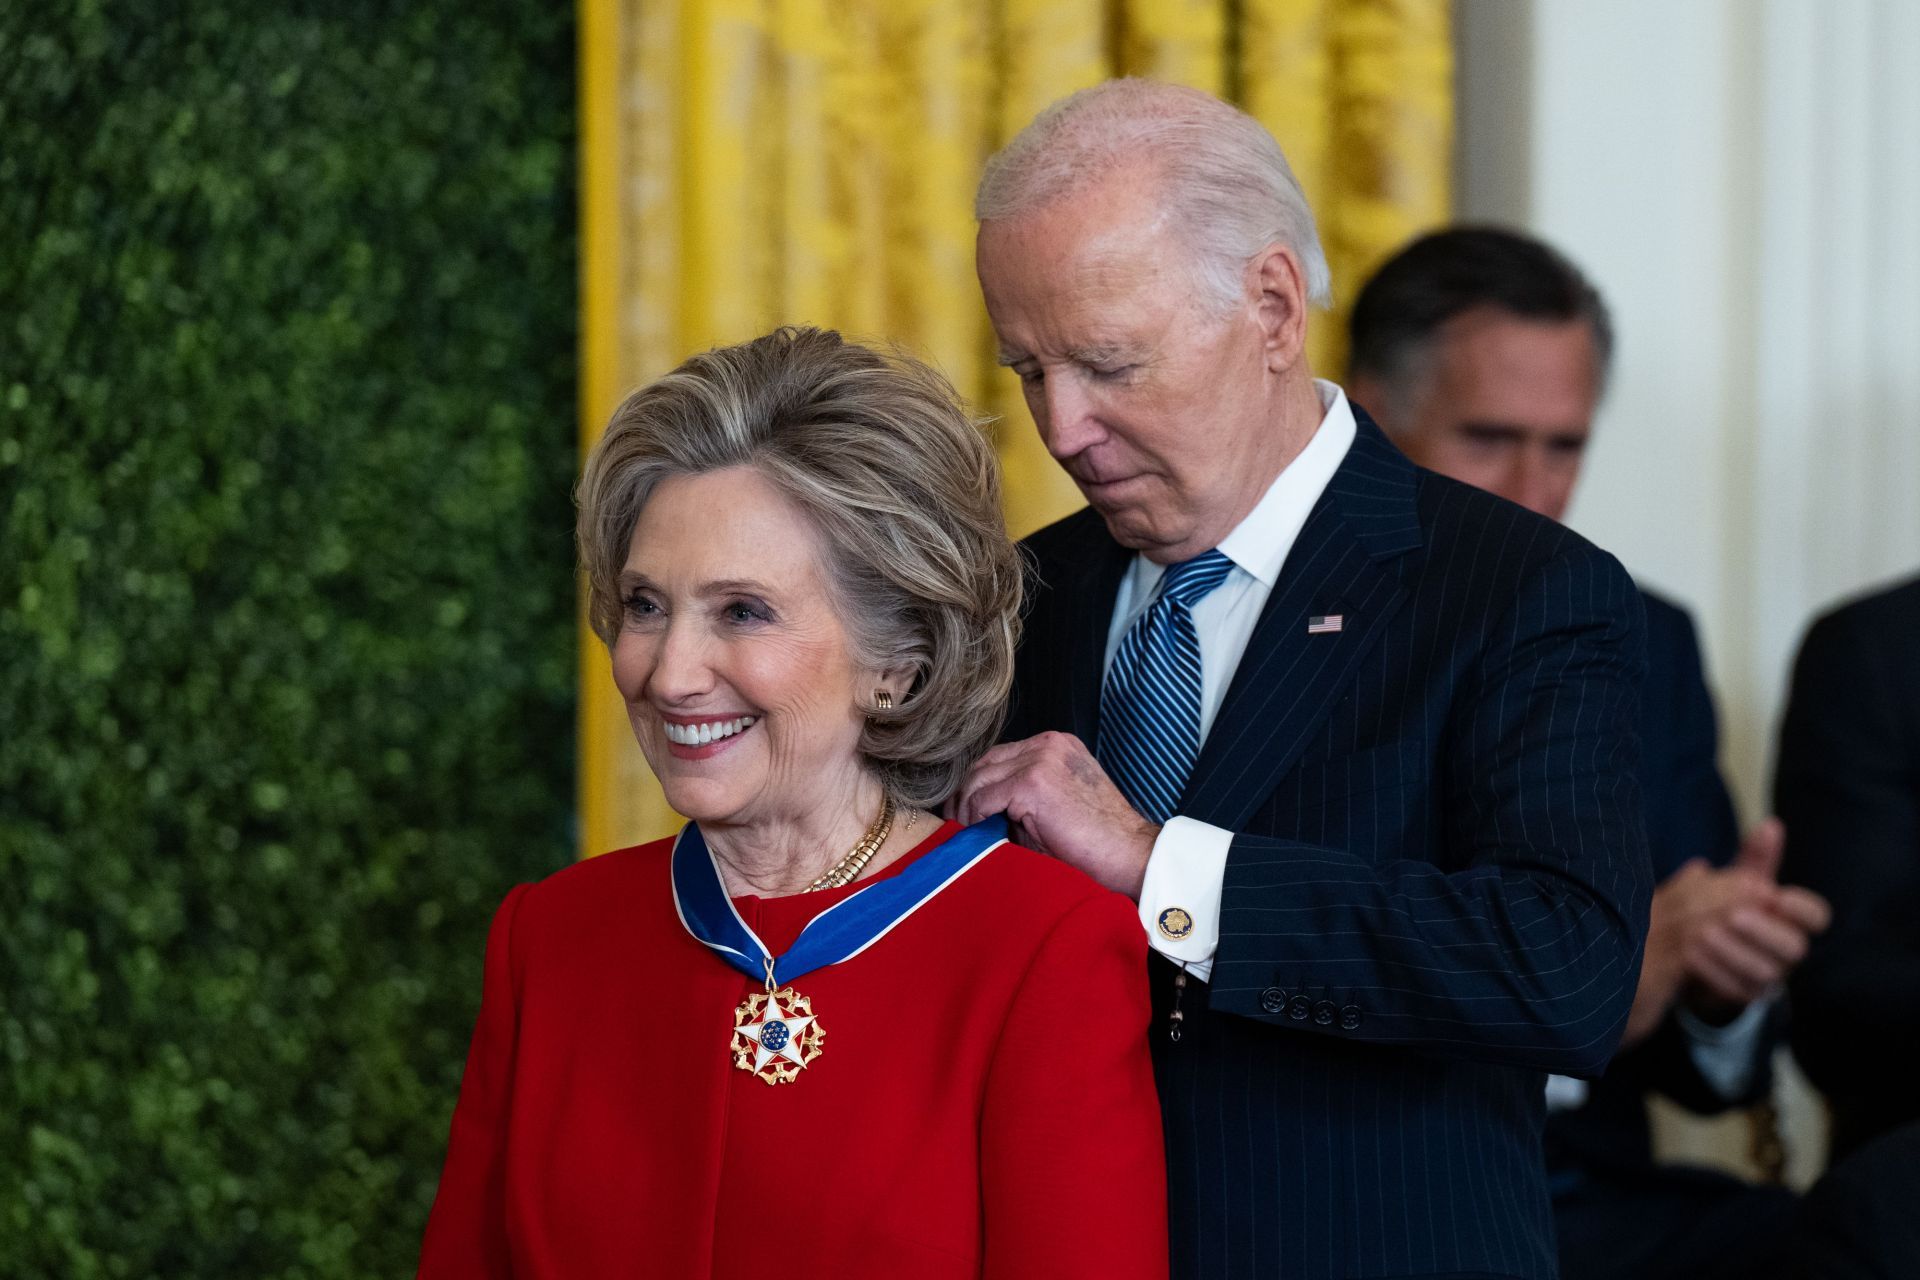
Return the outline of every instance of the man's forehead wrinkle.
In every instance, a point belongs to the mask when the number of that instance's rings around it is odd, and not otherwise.
[[[1124,292],[1115,286],[1123,284],[1117,269],[1097,272],[1070,272],[1063,285],[1035,298],[1037,304],[1026,316],[1018,332],[1001,335],[999,351],[1003,364],[1038,357],[1072,357],[1122,344],[1117,327],[1124,324],[1126,317],[1116,312]]]
[[[1138,324],[1142,317],[1136,311],[1123,311],[1107,303],[1117,295],[1108,292],[1087,290],[1081,298],[1075,298],[1037,320],[1029,332],[1019,335],[1019,343],[1001,343],[1001,362],[1010,364],[1033,360],[1068,360],[1085,363],[1099,363],[1121,356],[1134,356],[1153,342],[1155,335],[1140,331]]]
[[[1109,238],[1102,238],[1088,242],[1073,264],[1073,284],[1080,295],[1110,290],[1127,282],[1129,277],[1137,273],[1140,265],[1137,248],[1129,251]]]

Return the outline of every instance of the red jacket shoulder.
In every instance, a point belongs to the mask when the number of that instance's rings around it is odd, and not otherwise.
[[[1027,893],[1069,909],[1089,897],[1108,892],[1084,872],[1047,855],[1009,841],[994,850],[979,868],[1004,884],[1015,885]]]
[[[651,842],[612,851],[565,866],[532,885],[523,894],[516,913],[516,934],[532,930],[536,936],[550,929],[589,929],[601,921],[629,930],[638,922],[637,917],[652,910],[673,911],[668,884],[673,836]]]
[[[1041,940],[1060,922],[1082,910],[1116,930],[1142,936],[1135,905],[1129,898],[1107,889],[1081,871],[1047,855],[1010,842],[997,849],[980,864],[973,892],[992,898],[996,918],[1004,924],[1019,920]]]

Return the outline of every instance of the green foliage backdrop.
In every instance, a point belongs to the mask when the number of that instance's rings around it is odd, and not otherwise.
[[[573,647],[569,482],[574,441],[573,20],[569,3],[412,0],[406,5],[73,2],[0,5],[0,1276],[328,1277],[411,1273],[475,1008],[487,919],[506,887],[562,865],[571,851]]]

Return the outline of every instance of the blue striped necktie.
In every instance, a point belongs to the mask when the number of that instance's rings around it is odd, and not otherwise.
[[[1234,567],[1231,560],[1217,549],[1166,568],[1157,597],[1126,631],[1106,676],[1101,699],[1097,759],[1136,810],[1153,822],[1163,823],[1174,814],[1199,751],[1202,684],[1201,654],[1191,609],[1221,584]]]

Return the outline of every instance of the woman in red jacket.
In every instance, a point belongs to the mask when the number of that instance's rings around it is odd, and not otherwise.
[[[675,810],[693,819],[676,839],[607,854],[510,893],[491,927],[482,1004],[420,1267],[430,1277],[1164,1277],[1167,1268],[1161,1136],[1146,1043],[1145,944],[1132,904],[1065,866],[1007,843],[998,819],[965,830],[931,813],[997,733],[1009,684],[1020,597],[1020,562],[1003,529],[993,455],[938,375],[811,330],[789,330],[695,357],[616,411],[580,485],[580,537],[592,612],[639,743]]]

